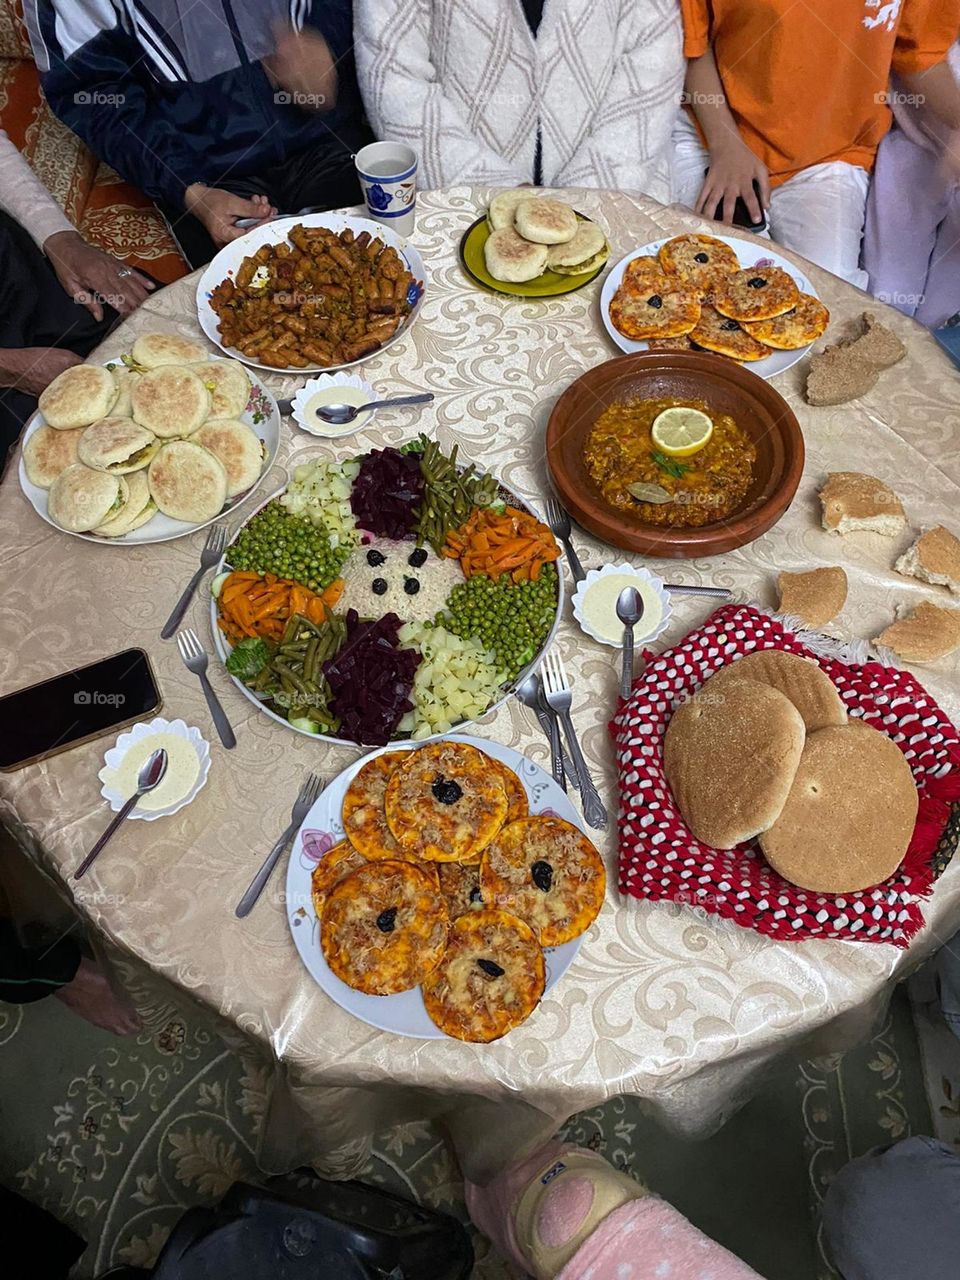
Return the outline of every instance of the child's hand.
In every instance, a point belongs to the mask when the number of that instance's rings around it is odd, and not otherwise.
[[[769,206],[770,196],[769,176],[766,167],[737,135],[720,145],[714,146],[710,152],[710,166],[694,210],[708,217],[717,217],[719,205],[719,219],[726,223],[732,223],[737,197],[742,197],[754,222],[759,223],[763,218],[763,210]],[[761,194],[762,208],[753,186],[754,179],[758,183]]]

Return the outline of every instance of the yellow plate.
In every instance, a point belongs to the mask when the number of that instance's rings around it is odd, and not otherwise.
[[[466,273],[474,282],[491,291],[507,295],[526,297],[553,297],[572,292],[583,287],[597,277],[607,265],[606,261],[593,270],[577,275],[566,275],[548,270],[531,281],[517,283],[500,281],[491,276],[485,267],[484,246],[491,232],[484,213],[469,227],[462,237],[459,249],[461,263]],[[582,221],[592,221],[578,212],[577,216]]]

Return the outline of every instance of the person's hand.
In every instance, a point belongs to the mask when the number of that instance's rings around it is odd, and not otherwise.
[[[123,262],[88,244],[77,231],[62,231],[48,237],[42,247],[65,291],[77,302],[85,306],[98,321],[103,318],[102,302],[106,301],[122,316],[128,315],[142,303],[155,286],[148,278],[125,266]]]
[[[307,28],[298,33],[290,24],[279,23],[274,26],[275,52],[262,62],[268,73],[297,106],[318,110],[331,109],[336,101],[338,78],[335,63],[327,42],[317,31]]]
[[[695,211],[708,217],[718,217],[725,223],[732,223],[737,198],[742,197],[753,221],[759,224],[770,201],[770,183],[767,168],[737,136],[720,146],[716,146],[710,150],[710,166],[695,206]],[[759,202],[753,186],[754,179],[758,183],[761,195]]]
[[[36,397],[61,373],[68,368],[83,363],[83,358],[69,350],[47,347],[31,347],[0,350],[0,386],[10,387]]]
[[[55,996],[76,1014],[93,1025],[118,1035],[129,1035],[142,1029],[142,1022],[133,1005],[124,997],[114,992],[102,970],[95,962],[83,957],[80,961],[77,971],[73,979],[55,992]]]
[[[277,211],[262,194],[249,198],[238,196],[226,190],[195,183],[185,189],[185,209],[201,222],[218,248],[244,234],[249,228],[235,226],[235,219],[255,219],[260,221],[276,216]]]

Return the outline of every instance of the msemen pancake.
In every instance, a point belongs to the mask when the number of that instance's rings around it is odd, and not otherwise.
[[[93,424],[84,431],[78,449],[79,460],[93,469],[123,474],[146,468],[160,446],[156,436],[131,418],[112,415]]]
[[[605,235],[595,223],[584,221],[579,223],[575,235],[568,241],[553,245],[548,251],[547,267],[560,273],[578,273],[594,269],[603,263],[609,252]]]
[[[208,359],[208,351],[199,344],[174,333],[152,333],[143,335],[135,341],[131,353],[135,362],[147,369],[151,369],[167,365],[188,365]]]
[[[150,495],[146,472],[142,470],[127,474],[125,480],[128,490],[126,503],[117,516],[91,530],[95,535],[109,538],[121,537],[144,524],[156,514],[157,508]]]
[[[729,849],[769,828],[777,820],[791,787],[804,743],[804,724],[799,712],[781,692],[754,680],[731,680],[718,697],[703,689],[676,709],[666,731],[663,751],[665,772],[684,821],[698,840],[718,849]]]
[[[227,496],[232,497],[249,489],[258,479],[262,471],[263,453],[261,441],[250,427],[239,421],[227,419],[210,419],[190,438],[213,453],[223,465],[227,475]]]
[[[190,369],[178,366],[169,365],[152,370],[141,377],[132,392],[132,407],[134,420],[161,438],[182,437],[192,434],[209,416],[211,396],[200,377]]]
[[[832,681],[815,662],[781,650],[771,649],[750,654],[724,667],[704,684],[701,691],[717,697],[722,697],[730,681],[750,679],[778,690],[798,709],[808,733],[830,725],[843,725],[847,719],[846,709]]]
[[[853,720],[846,725],[823,729],[808,736],[790,792],[777,821],[760,838],[760,845],[771,866],[789,882],[818,893],[852,893],[880,883],[892,875],[902,861],[912,837],[918,809],[918,796],[909,765],[899,747],[885,734]]]
[[[42,424],[30,437],[23,446],[23,463],[28,480],[39,487],[48,489],[63,469],[78,461],[78,442],[83,433],[83,428],[68,431],[55,429]]]
[[[523,238],[546,245],[560,244],[572,240],[578,230],[578,220],[573,208],[562,202],[545,198],[538,198],[517,204],[514,221],[516,229]]]
[[[548,251],[545,245],[531,243],[509,228],[493,232],[484,244],[484,256],[487,269],[492,277],[501,281],[518,283],[531,280],[542,274],[546,266]]]
[[[172,518],[192,522],[201,522],[212,518],[220,512],[227,497],[227,475],[222,463],[212,453],[192,441],[176,440],[165,444],[151,463],[147,474],[151,494],[159,510]]]
[[[239,362],[231,360],[214,360],[191,366],[193,371],[203,380],[211,395],[210,418],[237,419],[243,412],[250,396],[251,384],[245,369]]]
[[[56,429],[71,429],[86,426],[110,413],[119,394],[117,385],[110,371],[101,366],[85,364],[70,367],[55,378],[39,396],[38,406],[47,424]]]
[[[515,210],[522,201],[536,198],[535,193],[528,188],[518,188],[499,193],[491,200],[487,213],[488,220],[492,229],[496,231],[514,227]]]
[[[48,495],[48,515],[58,526],[69,532],[85,532],[94,528],[120,512],[125,504],[129,490],[123,477],[90,469],[79,462],[66,468],[54,481]]]

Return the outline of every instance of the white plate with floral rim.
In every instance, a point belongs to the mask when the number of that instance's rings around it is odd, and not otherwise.
[[[393,743],[358,760],[335,778],[315,802],[295,838],[288,861],[285,907],[293,939],[301,958],[313,979],[338,1006],[372,1027],[417,1039],[449,1039],[429,1018],[419,988],[388,996],[374,996],[361,993],[341,981],[328,967],[320,946],[320,924],[312,905],[311,874],[321,859],[345,836],[341,814],[346,789],[364,763],[373,757],[398,748]],[[526,791],[531,815],[557,816],[571,823],[589,837],[579,813],[551,775],[516,750],[496,742],[465,735],[449,735],[443,740],[467,743],[503,762],[519,776]],[[546,951],[546,996],[570,966],[579,951],[582,937]]]

